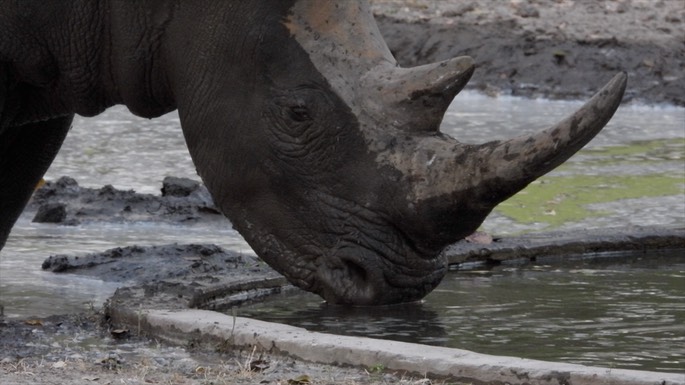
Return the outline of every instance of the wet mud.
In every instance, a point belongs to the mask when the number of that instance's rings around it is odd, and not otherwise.
[[[477,68],[467,88],[479,90],[493,96],[500,94],[557,99],[584,99],[593,94],[619,71],[628,73],[628,85],[624,101],[637,100],[649,103],[666,103],[685,106],[685,47],[685,8],[677,1],[616,1],[612,2],[558,1],[545,0],[532,2],[522,1],[503,2],[494,0],[464,2],[417,0],[409,2],[393,0],[376,0],[376,15],[380,30],[399,63],[404,66],[414,66],[464,55],[474,57]]]
[[[146,308],[185,308],[224,309],[239,305],[287,290],[289,286],[284,278],[255,256],[228,251],[216,245],[190,244],[171,244],[167,245],[118,247],[101,252],[82,255],[56,255],[48,257],[42,264],[42,269],[56,273],[75,274],[123,284],[113,296],[128,302],[137,301]]]
[[[496,266],[503,263],[518,264],[561,264],[581,259],[588,262],[612,259],[621,260],[629,260],[641,255],[657,255],[661,251],[682,250],[685,254],[685,226],[680,228],[627,226],[620,228],[597,229],[568,232],[555,231],[551,232],[531,233],[517,236],[497,237],[481,242],[468,239],[449,246],[445,251],[451,270],[482,268]]]

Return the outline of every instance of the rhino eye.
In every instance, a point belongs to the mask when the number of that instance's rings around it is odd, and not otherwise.
[[[312,120],[307,107],[302,105],[299,105],[290,107],[289,112],[289,116],[293,121],[302,122]]]

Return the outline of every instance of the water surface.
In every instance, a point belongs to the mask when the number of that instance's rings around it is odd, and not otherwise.
[[[542,230],[609,227],[631,224],[650,225],[683,225],[685,217],[685,108],[629,105],[620,108],[612,121],[587,147],[565,164],[496,209],[483,226],[486,231],[503,234]],[[198,179],[186,148],[176,112],[151,120],[134,117],[119,105],[94,118],[76,118],[74,126],[45,178],[55,179],[63,175],[73,176],[82,186],[98,188],[105,184],[146,193],[158,193],[163,177],[169,175]],[[61,306],[58,300],[53,308],[38,300],[47,287],[50,291],[70,286],[56,276],[40,271],[41,261],[51,254],[93,252],[134,243],[151,244],[204,241],[230,246],[237,243],[242,251],[250,250],[238,234],[226,227],[197,227],[193,230],[160,224],[134,225],[93,224],[76,227],[31,223],[29,216],[23,216],[15,227],[5,248],[0,254],[0,292],[5,302],[15,294],[22,298],[21,310],[12,306],[5,307],[9,315],[26,315],[28,311],[40,315],[60,310],[66,312],[74,310],[72,306]],[[490,98],[479,94],[466,92],[460,95],[447,112],[442,130],[464,142],[475,143],[527,134],[549,126],[577,108],[580,102],[531,100],[512,97]],[[98,302],[112,290],[105,284],[103,289],[73,290],[62,296],[70,302]],[[598,191],[610,193],[600,200]],[[607,177],[613,178],[610,184],[600,182]],[[45,281],[58,280],[54,285]]]
[[[465,349],[482,353],[608,367],[685,373],[685,256],[653,254],[615,262],[566,264],[562,266],[500,267],[491,270],[449,273],[439,287],[420,303],[376,308],[353,308],[327,305],[317,296],[310,294],[294,295],[239,309],[237,315],[298,326],[313,331],[396,340]]]

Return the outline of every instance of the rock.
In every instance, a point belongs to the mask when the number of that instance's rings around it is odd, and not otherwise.
[[[61,272],[71,269],[71,264],[67,256],[61,256],[51,256],[46,259],[42,264],[41,268],[44,270],[48,270],[54,272]]]
[[[163,186],[161,190],[162,196],[186,197],[188,196],[200,187],[200,182],[185,178],[181,178],[170,176],[166,176],[163,181]]]
[[[124,362],[124,360],[118,353],[114,352],[110,352],[105,356],[100,358],[95,362],[103,367],[108,370],[116,370],[120,368]]]
[[[67,217],[67,212],[65,203],[55,202],[50,202],[40,206],[36,214],[33,219],[33,222],[40,223],[61,223],[65,221]]]
[[[57,361],[52,364],[52,368],[59,369],[65,368],[67,366],[65,361]]]
[[[133,222],[144,221],[184,223],[202,220],[212,220],[227,221],[216,207],[205,186],[196,181],[184,178],[166,177],[162,189],[163,195],[141,194],[131,190],[120,190],[110,185],[97,189],[80,187],[73,178],[63,177],[54,182],[47,182],[35,192],[27,210],[36,210],[34,222],[49,223],[59,223],[65,225],[72,225],[89,222]]]
[[[540,15],[539,10],[535,7],[529,4],[523,4],[517,8],[516,13],[519,16],[525,18],[536,18],[540,17]]]
[[[80,188],[78,184],[75,179],[72,178],[67,176],[63,176],[55,182],[55,185],[59,188],[63,190],[68,190],[74,192],[78,192],[79,188]]]
[[[472,2],[465,4],[458,4],[456,8],[450,9],[443,12],[442,15],[443,17],[447,17],[449,18],[462,16],[467,13],[476,10],[476,3]]]
[[[630,8],[632,5],[630,0],[628,1],[622,2],[617,5],[616,10],[617,13],[624,13],[630,10]]]

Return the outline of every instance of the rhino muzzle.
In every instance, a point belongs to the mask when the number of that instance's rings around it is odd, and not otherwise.
[[[405,265],[391,260],[386,252],[381,252],[353,245],[338,250],[334,256],[329,255],[323,258],[316,277],[316,284],[312,291],[316,292],[330,303],[360,305],[377,305],[416,301],[422,298],[439,284],[446,272],[446,262],[440,258],[423,259],[415,255],[411,256],[404,254],[391,254],[406,261],[410,261],[411,265]]]

